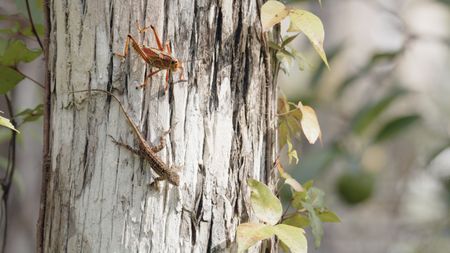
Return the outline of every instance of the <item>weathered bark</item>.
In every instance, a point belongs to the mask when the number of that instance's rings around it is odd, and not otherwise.
[[[267,44],[262,36],[259,13],[263,0],[223,1],[196,0],[160,1],[85,1],[51,0],[49,4],[49,66],[50,104],[49,165],[42,206],[40,243],[44,252],[189,252],[220,251],[234,247],[236,225],[251,218],[246,178],[255,178],[266,182],[272,179],[270,174],[275,146],[273,142],[274,128],[275,89],[272,83]],[[163,93],[164,74],[155,75],[145,90],[134,89],[145,80],[146,66],[133,50],[123,63],[112,52],[122,52],[127,33],[154,46],[155,41],[149,32],[144,38],[138,32],[135,25],[136,19],[142,25],[154,25],[164,39],[173,41],[174,55],[184,63],[187,82],[174,84],[167,94]],[[163,182],[157,192],[149,187],[154,173],[145,161],[112,143],[108,135],[137,147],[137,143],[117,103],[103,95],[73,94],[68,92],[90,88],[110,90],[119,96],[131,116],[139,125],[151,143],[156,144],[160,134],[171,127],[172,131],[166,138],[168,145],[159,154],[167,163],[181,166],[181,183],[178,188]],[[174,82],[178,79],[178,74],[173,75]]]

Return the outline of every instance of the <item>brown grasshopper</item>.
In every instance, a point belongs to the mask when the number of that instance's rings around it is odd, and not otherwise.
[[[169,79],[169,75],[173,72],[181,71],[180,76],[180,81],[187,81],[183,80],[183,67],[181,62],[177,59],[172,56],[172,50],[169,42],[166,42],[164,47],[156,31],[155,27],[151,25],[148,27],[140,28],[138,22],[136,22],[137,27],[140,33],[144,33],[150,27],[153,31],[154,35],[158,48],[148,47],[141,45],[128,33],[123,53],[115,53],[115,55],[123,58],[128,55],[129,44],[130,44],[143,60],[151,66],[158,69],[149,73],[144,79],[144,83],[138,86],[138,88],[142,88],[146,86],[148,79],[162,70],[166,70],[165,83],[164,90],[167,91],[168,87]]]

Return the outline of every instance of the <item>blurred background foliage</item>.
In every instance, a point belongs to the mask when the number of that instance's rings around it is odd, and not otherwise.
[[[322,0],[322,7],[314,1],[284,1],[292,5],[314,10],[324,23],[326,37],[325,41],[326,51],[331,69],[327,69],[301,36],[294,41],[296,50],[304,54],[299,65],[290,64],[289,71],[281,74],[282,93],[293,103],[301,102],[316,109],[322,129],[324,143],[311,146],[298,134],[293,144],[298,149],[299,163],[292,162],[289,166],[289,173],[301,182],[313,179],[327,194],[331,209],[341,217],[342,223],[325,227],[325,236],[322,247],[311,252],[447,252],[450,247],[450,103],[448,97],[450,93],[449,51],[450,41],[450,22],[449,1],[419,0],[400,0],[396,1],[374,0],[362,1],[354,0],[340,1]],[[283,149],[286,165],[288,161],[287,147]],[[282,25],[282,33],[287,28]]]

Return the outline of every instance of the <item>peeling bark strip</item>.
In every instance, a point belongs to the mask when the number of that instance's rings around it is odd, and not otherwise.
[[[241,219],[246,222],[251,216],[246,181],[250,177],[264,181],[271,180],[271,166],[275,149],[273,124],[276,93],[270,74],[267,43],[262,37],[259,10],[263,0],[232,0],[124,1],[103,0],[89,1],[49,0],[49,38],[50,130],[49,135],[50,165],[41,217],[43,222],[41,242],[44,252],[214,252],[232,249],[235,238],[235,230]],[[148,187],[154,175],[147,163],[111,142],[110,135],[131,145],[138,145],[117,104],[102,95],[86,99],[87,94],[70,94],[68,92],[90,88],[110,90],[119,96],[134,122],[138,122],[149,143],[156,143],[161,133],[173,126],[173,130],[167,138],[168,145],[158,155],[168,164],[183,164],[180,187],[164,183],[158,192]],[[142,25],[154,25],[163,38],[173,42],[174,55],[184,63],[186,83],[173,84],[166,96],[163,91],[164,75],[153,76],[146,90],[135,89],[150,71],[134,51],[123,63],[111,53],[121,51],[128,33],[150,45],[156,45],[151,34],[140,35],[134,24],[136,19]]]

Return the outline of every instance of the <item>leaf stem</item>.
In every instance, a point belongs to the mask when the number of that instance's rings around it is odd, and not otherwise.
[[[39,37],[35,28],[35,27],[31,13],[30,7],[29,0],[25,0],[27,9],[28,16],[31,24],[32,31],[36,38],[45,56],[45,52],[44,47]]]
[[[45,88],[44,85],[32,78],[22,72],[17,68],[12,68],[20,74],[24,76],[26,78],[30,80],[39,86],[43,89]]]
[[[294,108],[296,109],[293,109],[289,111],[283,113],[277,114],[275,115],[279,117],[280,116],[284,116],[289,114],[293,112],[299,108]]]
[[[296,104],[292,102],[288,102],[288,104],[293,106],[296,108],[291,110],[290,110],[286,112],[277,114],[275,115],[279,117],[280,116],[284,116],[297,110],[298,108]]]

